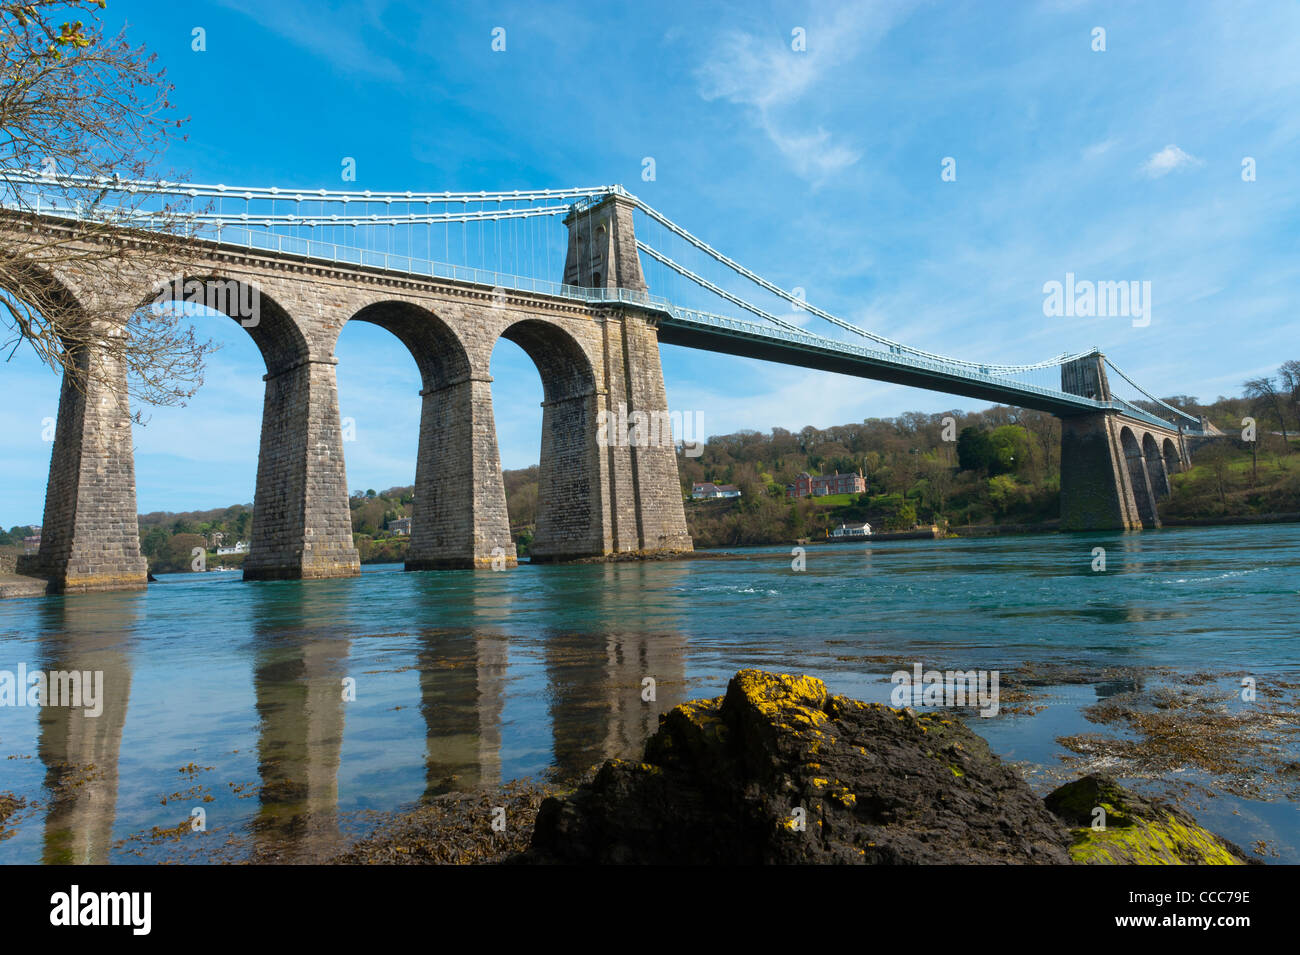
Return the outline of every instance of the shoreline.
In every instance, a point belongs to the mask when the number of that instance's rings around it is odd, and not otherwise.
[[[799,540],[782,539],[743,545],[722,545],[706,547],[703,552],[718,552],[729,546],[743,548],[797,546],[860,543],[875,543],[905,540],[940,540],[960,538],[1019,536],[1065,533],[1089,534],[1131,533],[1117,530],[1075,531],[1061,531],[1058,520],[1045,522],[1024,524],[991,524],[948,526],[946,535],[925,529],[849,538],[810,538]],[[1161,519],[1161,527],[1130,532],[1145,533],[1169,528],[1288,524],[1300,522],[1300,512],[1282,512],[1253,515],[1226,515],[1207,517]],[[689,558],[691,554],[682,555]]]

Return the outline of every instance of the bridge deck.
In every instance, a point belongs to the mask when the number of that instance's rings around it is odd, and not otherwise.
[[[1106,402],[1002,376],[979,365],[933,355],[902,346],[888,351],[851,344],[812,333],[748,322],[678,306],[663,297],[619,288],[588,288],[379,251],[362,249],[238,226],[224,226],[215,238],[192,237],[194,247],[227,254],[258,255],[426,281],[434,286],[448,284],[485,291],[508,290],[518,296],[582,306],[621,305],[637,307],[654,314],[662,343],[810,368],[1043,411],[1060,417],[1105,411],[1116,413],[1154,427],[1176,432],[1179,426],[1121,399]],[[2,217],[31,224],[34,218],[53,228],[68,230],[74,220],[69,216],[45,213],[32,217],[4,210]],[[1184,432],[1198,433],[1195,428],[1184,425]]]

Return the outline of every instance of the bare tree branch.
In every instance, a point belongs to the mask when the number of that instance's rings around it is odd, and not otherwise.
[[[153,54],[127,43],[124,32],[109,38],[97,17],[105,0],[34,0],[0,3],[0,196],[4,237],[0,247],[0,326],[6,333],[0,344],[6,360],[26,344],[51,368],[66,372],[79,387],[115,368],[126,367],[129,398],[151,405],[182,405],[202,383],[203,361],[214,345],[196,338],[191,322],[179,308],[160,309],[125,297],[128,277],[184,275],[189,260],[189,212],[165,204],[149,208],[149,233],[142,236],[136,215],[152,198],[112,186],[124,179],[159,178],[154,166],[186,120],[175,117],[168,83]],[[99,356],[88,364],[78,358],[84,351]],[[33,172],[42,176],[38,186],[30,184]]]

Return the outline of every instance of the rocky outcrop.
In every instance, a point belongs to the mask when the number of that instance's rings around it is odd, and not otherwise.
[[[1047,796],[1045,802],[1049,809],[1071,827],[1070,855],[1073,861],[1083,864],[1245,864],[1256,862],[1237,846],[1199,826],[1188,814],[1160,800],[1145,798],[1127,790],[1105,775],[1093,774],[1059,788]]]
[[[683,704],[666,714],[640,762],[608,761],[592,781],[564,799],[549,799],[540,809],[532,843],[534,860],[594,863],[816,863],[1069,862],[1064,829],[1017,773],[1002,764],[979,736],[945,714],[920,714],[831,695],[819,679],[742,670],[731,680],[725,697]]]
[[[944,712],[922,714],[829,694],[819,679],[742,669],[731,681],[724,697],[681,704],[664,716],[641,761],[609,760],[591,781],[563,798],[549,798],[541,805],[526,862],[693,864],[814,863],[924,864],[935,863],[1067,863],[1074,861],[1130,861],[1091,838],[1081,851],[1077,813],[1089,799],[1086,788],[1071,791],[1047,804],[1033,793],[1019,774],[996,757],[980,737]],[[1173,811],[1158,806],[1159,821],[1142,830],[1144,839],[1174,839],[1187,850],[1170,850],[1184,862],[1201,850],[1197,861],[1228,861],[1226,844],[1176,813],[1177,832],[1164,817]],[[1149,820],[1147,802],[1106,790],[1116,820]],[[1149,853],[1132,851],[1133,861],[1148,861]]]

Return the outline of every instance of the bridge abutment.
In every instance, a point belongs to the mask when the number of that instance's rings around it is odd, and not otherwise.
[[[147,561],[140,552],[131,426],[125,365],[107,348],[92,356],[89,347],[82,347],[73,367],[64,372],[47,488],[39,553],[19,558],[17,572],[45,578],[54,592],[74,593],[91,591],[143,589],[147,581]],[[97,372],[89,372],[93,360]]]

